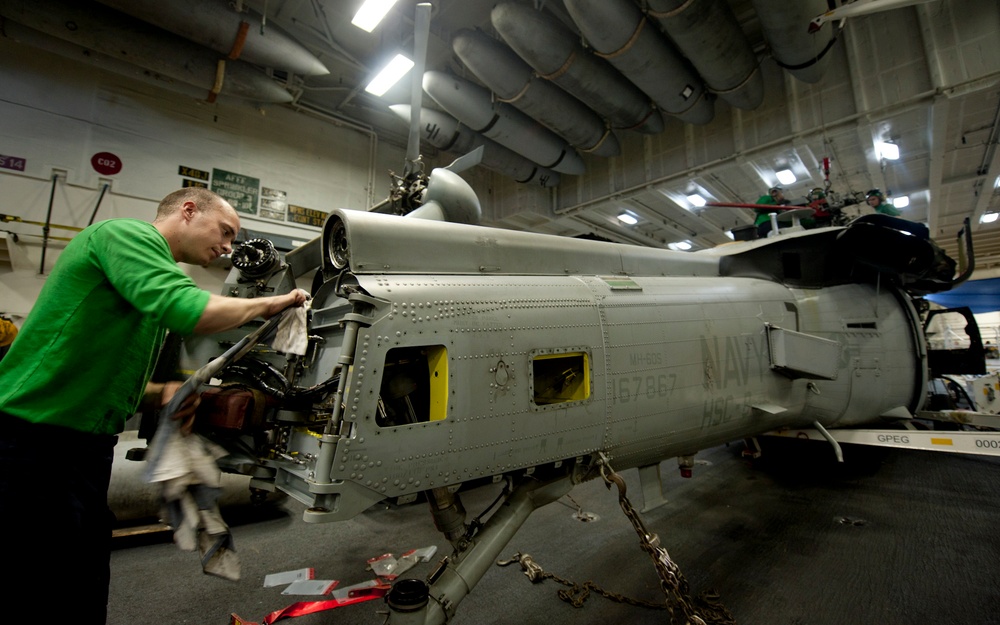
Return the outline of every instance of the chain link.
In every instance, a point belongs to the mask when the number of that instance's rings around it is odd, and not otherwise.
[[[639,536],[641,548],[652,558],[666,602],[657,603],[631,598],[621,594],[604,590],[590,580],[580,585],[546,571],[528,554],[517,553],[510,559],[496,562],[501,567],[517,562],[531,582],[536,584],[548,578],[568,588],[557,592],[560,599],[578,608],[582,606],[592,592],[613,601],[638,607],[667,610],[670,615],[670,623],[674,625],[736,625],[735,617],[722,605],[718,593],[710,591],[703,592],[696,597],[691,596],[688,583],[677,565],[670,558],[666,550],[660,546],[658,535],[649,533],[639,515],[626,496],[626,486],[624,480],[612,470],[605,457],[599,468],[609,490],[613,484],[618,490],[619,505]]]

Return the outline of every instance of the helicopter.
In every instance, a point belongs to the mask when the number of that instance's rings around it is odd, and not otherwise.
[[[305,506],[304,522],[348,521],[378,502],[427,499],[435,525],[455,548],[425,582],[409,579],[389,616],[402,622],[418,610],[428,623],[446,623],[533,510],[562,497],[579,483],[638,466],[644,493],[657,493],[660,461],[676,457],[681,471],[691,471],[698,450],[784,428],[831,429],[910,419],[923,408],[928,385],[928,355],[918,303],[923,295],[951,288],[971,274],[971,243],[965,230],[968,263],[961,268],[931,240],[897,228],[897,222],[864,218],[839,226],[802,231],[690,253],[513,231],[367,211],[337,209],[326,220],[322,236],[280,258],[263,238],[245,243],[223,290],[235,297],[290,291],[299,277],[315,270],[305,355],[286,355],[261,345],[245,347],[243,358],[214,375],[222,383],[203,391],[197,428],[230,454],[219,461],[225,471],[251,476],[254,488],[282,491]],[[474,213],[479,201],[459,177],[434,172],[419,211]],[[241,340],[239,330],[181,341],[173,369],[193,372]],[[462,490],[504,481],[503,502],[489,518],[467,523]]]
[[[288,292],[312,272],[305,354],[284,354],[262,344],[270,324],[256,324],[217,335],[185,338],[164,349],[159,369],[195,377],[226,354],[234,355],[196,385],[202,399],[195,427],[229,454],[218,461],[224,471],[249,476],[254,489],[282,492],[302,504],[305,523],[346,522],[379,502],[427,500],[432,521],[454,548],[425,580],[400,579],[386,592],[390,623],[448,623],[533,511],[564,496],[585,480],[604,479],[615,485],[623,469],[638,468],[647,508],[658,503],[660,462],[676,457],[681,474],[690,474],[699,450],[785,428],[816,428],[836,447],[830,429],[912,420],[926,402],[929,358],[921,315],[921,297],[960,285],[975,269],[969,226],[960,233],[965,257],[956,262],[915,225],[877,216],[689,253],[476,226],[481,207],[474,191],[452,168],[438,168],[425,175],[417,150],[408,148],[406,166],[386,201],[368,210],[337,209],[330,213],[319,237],[281,256],[264,237],[245,242],[236,252],[223,292],[236,298]],[[495,482],[505,484],[498,504],[469,521],[461,492]],[[644,545],[663,577],[671,574],[662,551],[646,533]],[[155,417],[139,429],[155,443]],[[418,34],[429,18],[418,9]]]

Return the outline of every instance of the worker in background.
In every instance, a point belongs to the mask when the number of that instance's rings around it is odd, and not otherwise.
[[[808,207],[814,209],[814,214],[812,218],[807,220],[802,220],[802,223],[805,228],[831,226],[833,221],[833,214],[826,196],[826,192],[823,188],[817,187],[811,190],[807,195]]]
[[[870,207],[874,209],[876,213],[896,217],[901,215],[901,211],[887,201],[884,195],[879,189],[872,189],[867,192],[866,197],[866,202]]]
[[[11,319],[4,315],[0,314],[0,360],[2,360],[18,333],[18,329]]]
[[[0,364],[0,534],[8,541],[5,554],[19,580],[16,602],[35,610],[54,609],[52,595],[68,585],[73,588],[72,619],[73,623],[105,624],[109,586],[112,515],[106,503],[114,445],[127,420],[142,404],[159,407],[166,405],[182,383],[149,384],[149,378],[166,330],[182,334],[210,334],[238,327],[257,317],[269,317],[290,306],[301,306],[306,296],[300,291],[278,296],[251,299],[227,298],[201,290],[177,263],[205,266],[230,251],[241,221],[231,205],[208,189],[188,188],[171,193],[160,202],[154,222],[117,218],[95,224],[78,233],[62,252],[11,349]],[[192,419],[198,402],[195,394],[177,411],[176,418]]]
[[[758,232],[758,237],[763,238],[771,231],[770,213],[774,211],[761,208],[754,208],[755,218],[754,224],[757,228]],[[769,189],[768,194],[762,196],[757,200],[756,204],[761,205],[787,205],[789,202],[785,199],[783,187],[776,186]]]

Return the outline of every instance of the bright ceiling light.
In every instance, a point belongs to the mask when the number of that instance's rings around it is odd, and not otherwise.
[[[390,9],[393,7],[397,0],[366,0],[357,12],[352,20],[352,24],[370,33],[381,21]]]
[[[638,223],[638,219],[633,215],[627,212],[623,212],[616,216],[619,221],[627,225],[634,225]]]
[[[791,170],[787,169],[783,169],[776,172],[775,174],[779,182],[784,185],[790,185],[796,182],[797,178]]]
[[[366,91],[376,96],[381,96],[400,80],[414,65],[414,62],[402,54],[397,54],[378,74],[365,88]]]
[[[686,195],[686,198],[690,204],[696,207],[702,207],[706,205],[706,200],[701,195],[697,194]]]
[[[669,243],[667,248],[677,251],[686,251],[692,249],[692,244],[688,241],[678,241],[680,242]]]
[[[877,149],[881,157],[888,160],[897,160],[899,157],[899,146],[890,142],[885,142],[878,144]]]
[[[983,214],[980,218],[979,222],[982,224],[986,224],[996,222],[1000,217],[1000,213],[994,212],[989,212]]]
[[[892,198],[892,203],[894,207],[898,208],[902,208],[907,207],[910,203],[909,196],[900,196]]]

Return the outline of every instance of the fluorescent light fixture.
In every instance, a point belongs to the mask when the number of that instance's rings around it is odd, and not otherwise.
[[[881,157],[888,160],[897,160],[899,157],[899,146],[891,142],[885,142],[878,144],[877,148]]]
[[[677,251],[686,251],[692,249],[692,244],[688,241],[678,241],[680,242],[669,243],[667,248]]]
[[[397,0],[366,0],[357,12],[352,20],[352,24],[370,33],[381,21],[390,9],[393,7]]]
[[[700,194],[694,193],[696,194],[687,195],[686,198],[690,204],[696,207],[702,207],[706,205],[706,200]]]
[[[787,169],[783,169],[776,172],[775,174],[779,182],[784,185],[790,185],[796,182],[797,178],[791,170]]]
[[[902,208],[907,207],[910,203],[909,196],[900,196],[892,198],[892,203],[894,207],[898,208]]]
[[[630,213],[626,212],[623,212],[617,215],[617,219],[621,222],[627,225],[634,225],[638,223],[638,219]]]
[[[400,80],[414,65],[414,62],[402,54],[397,54],[378,74],[365,88],[366,91],[376,96],[381,96]]]
[[[1000,213],[996,212],[988,212],[983,214],[980,218],[979,222],[982,224],[995,223],[1000,217]]]

